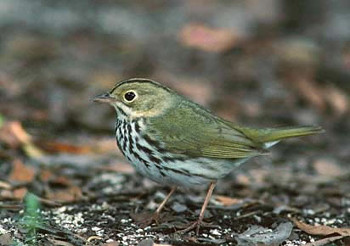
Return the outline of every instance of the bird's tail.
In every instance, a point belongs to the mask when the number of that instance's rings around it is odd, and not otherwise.
[[[255,142],[259,142],[265,146],[265,148],[271,147],[273,145],[283,139],[317,134],[324,132],[322,128],[318,126],[304,126],[300,127],[275,128],[256,129],[252,128],[240,128],[246,136],[250,138]]]
[[[260,141],[262,142],[266,142],[277,141],[282,139],[296,137],[312,135],[317,134],[324,132],[324,131],[321,127],[315,126],[305,126],[303,127],[297,127],[283,128],[279,128],[267,129],[267,132],[261,136]]]

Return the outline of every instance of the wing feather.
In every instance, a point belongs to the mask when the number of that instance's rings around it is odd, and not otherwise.
[[[245,158],[259,155],[262,153],[261,146],[253,141],[240,131],[229,125],[223,120],[214,116],[204,109],[196,105],[186,101],[171,111],[170,110],[163,115],[155,117],[149,119],[147,126],[151,137],[156,140],[163,143],[165,147],[169,152],[188,155],[192,157],[203,157],[225,159],[234,159]]]

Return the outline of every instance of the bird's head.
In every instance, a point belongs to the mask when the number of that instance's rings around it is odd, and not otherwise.
[[[118,116],[123,116],[131,118],[146,117],[156,116],[161,114],[170,107],[177,95],[173,91],[157,82],[147,79],[136,78],[120,82],[109,92],[96,96],[93,100],[94,102],[109,103],[116,109]]]

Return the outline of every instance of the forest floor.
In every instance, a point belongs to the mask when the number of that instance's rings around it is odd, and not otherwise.
[[[12,154],[17,156],[9,162],[2,162],[0,176],[0,245],[182,245],[255,245],[259,244],[272,245],[325,245],[325,241],[333,245],[349,245],[350,227],[350,169],[331,158],[322,157],[325,149],[311,142],[312,137],[304,139],[287,141],[274,148],[269,156],[253,160],[218,183],[205,215],[205,221],[211,223],[212,227],[208,228],[203,227],[197,237],[193,231],[182,235],[177,232],[197,218],[205,195],[206,187],[201,190],[177,190],[166,206],[158,224],[153,224],[145,228],[140,228],[135,220],[146,212],[150,213],[155,210],[170,188],[158,185],[136,174],[130,165],[126,163],[116,148],[113,138],[103,137],[62,135],[59,140],[31,141],[20,144],[9,152],[1,152],[2,155]],[[7,136],[21,139],[20,134],[27,135],[18,122],[9,122],[7,126]]]

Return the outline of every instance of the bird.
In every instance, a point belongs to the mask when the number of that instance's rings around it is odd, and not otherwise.
[[[149,221],[153,220],[157,221],[158,216],[171,196],[178,187],[209,187],[200,212],[198,219],[181,232],[188,232],[195,229],[198,236],[201,226],[208,225],[203,220],[205,210],[209,202],[217,181],[228,175],[231,171],[252,158],[268,154],[268,149],[283,139],[317,134],[324,131],[320,126],[310,126],[271,128],[260,128],[248,127],[231,122],[213,114],[209,110],[187,98],[166,86],[150,79],[140,78],[131,78],[118,83],[108,92],[94,97],[93,102],[107,103],[115,107],[116,115],[115,134],[118,147],[130,164],[142,175],[160,184],[171,187],[170,192],[159,206]]]

